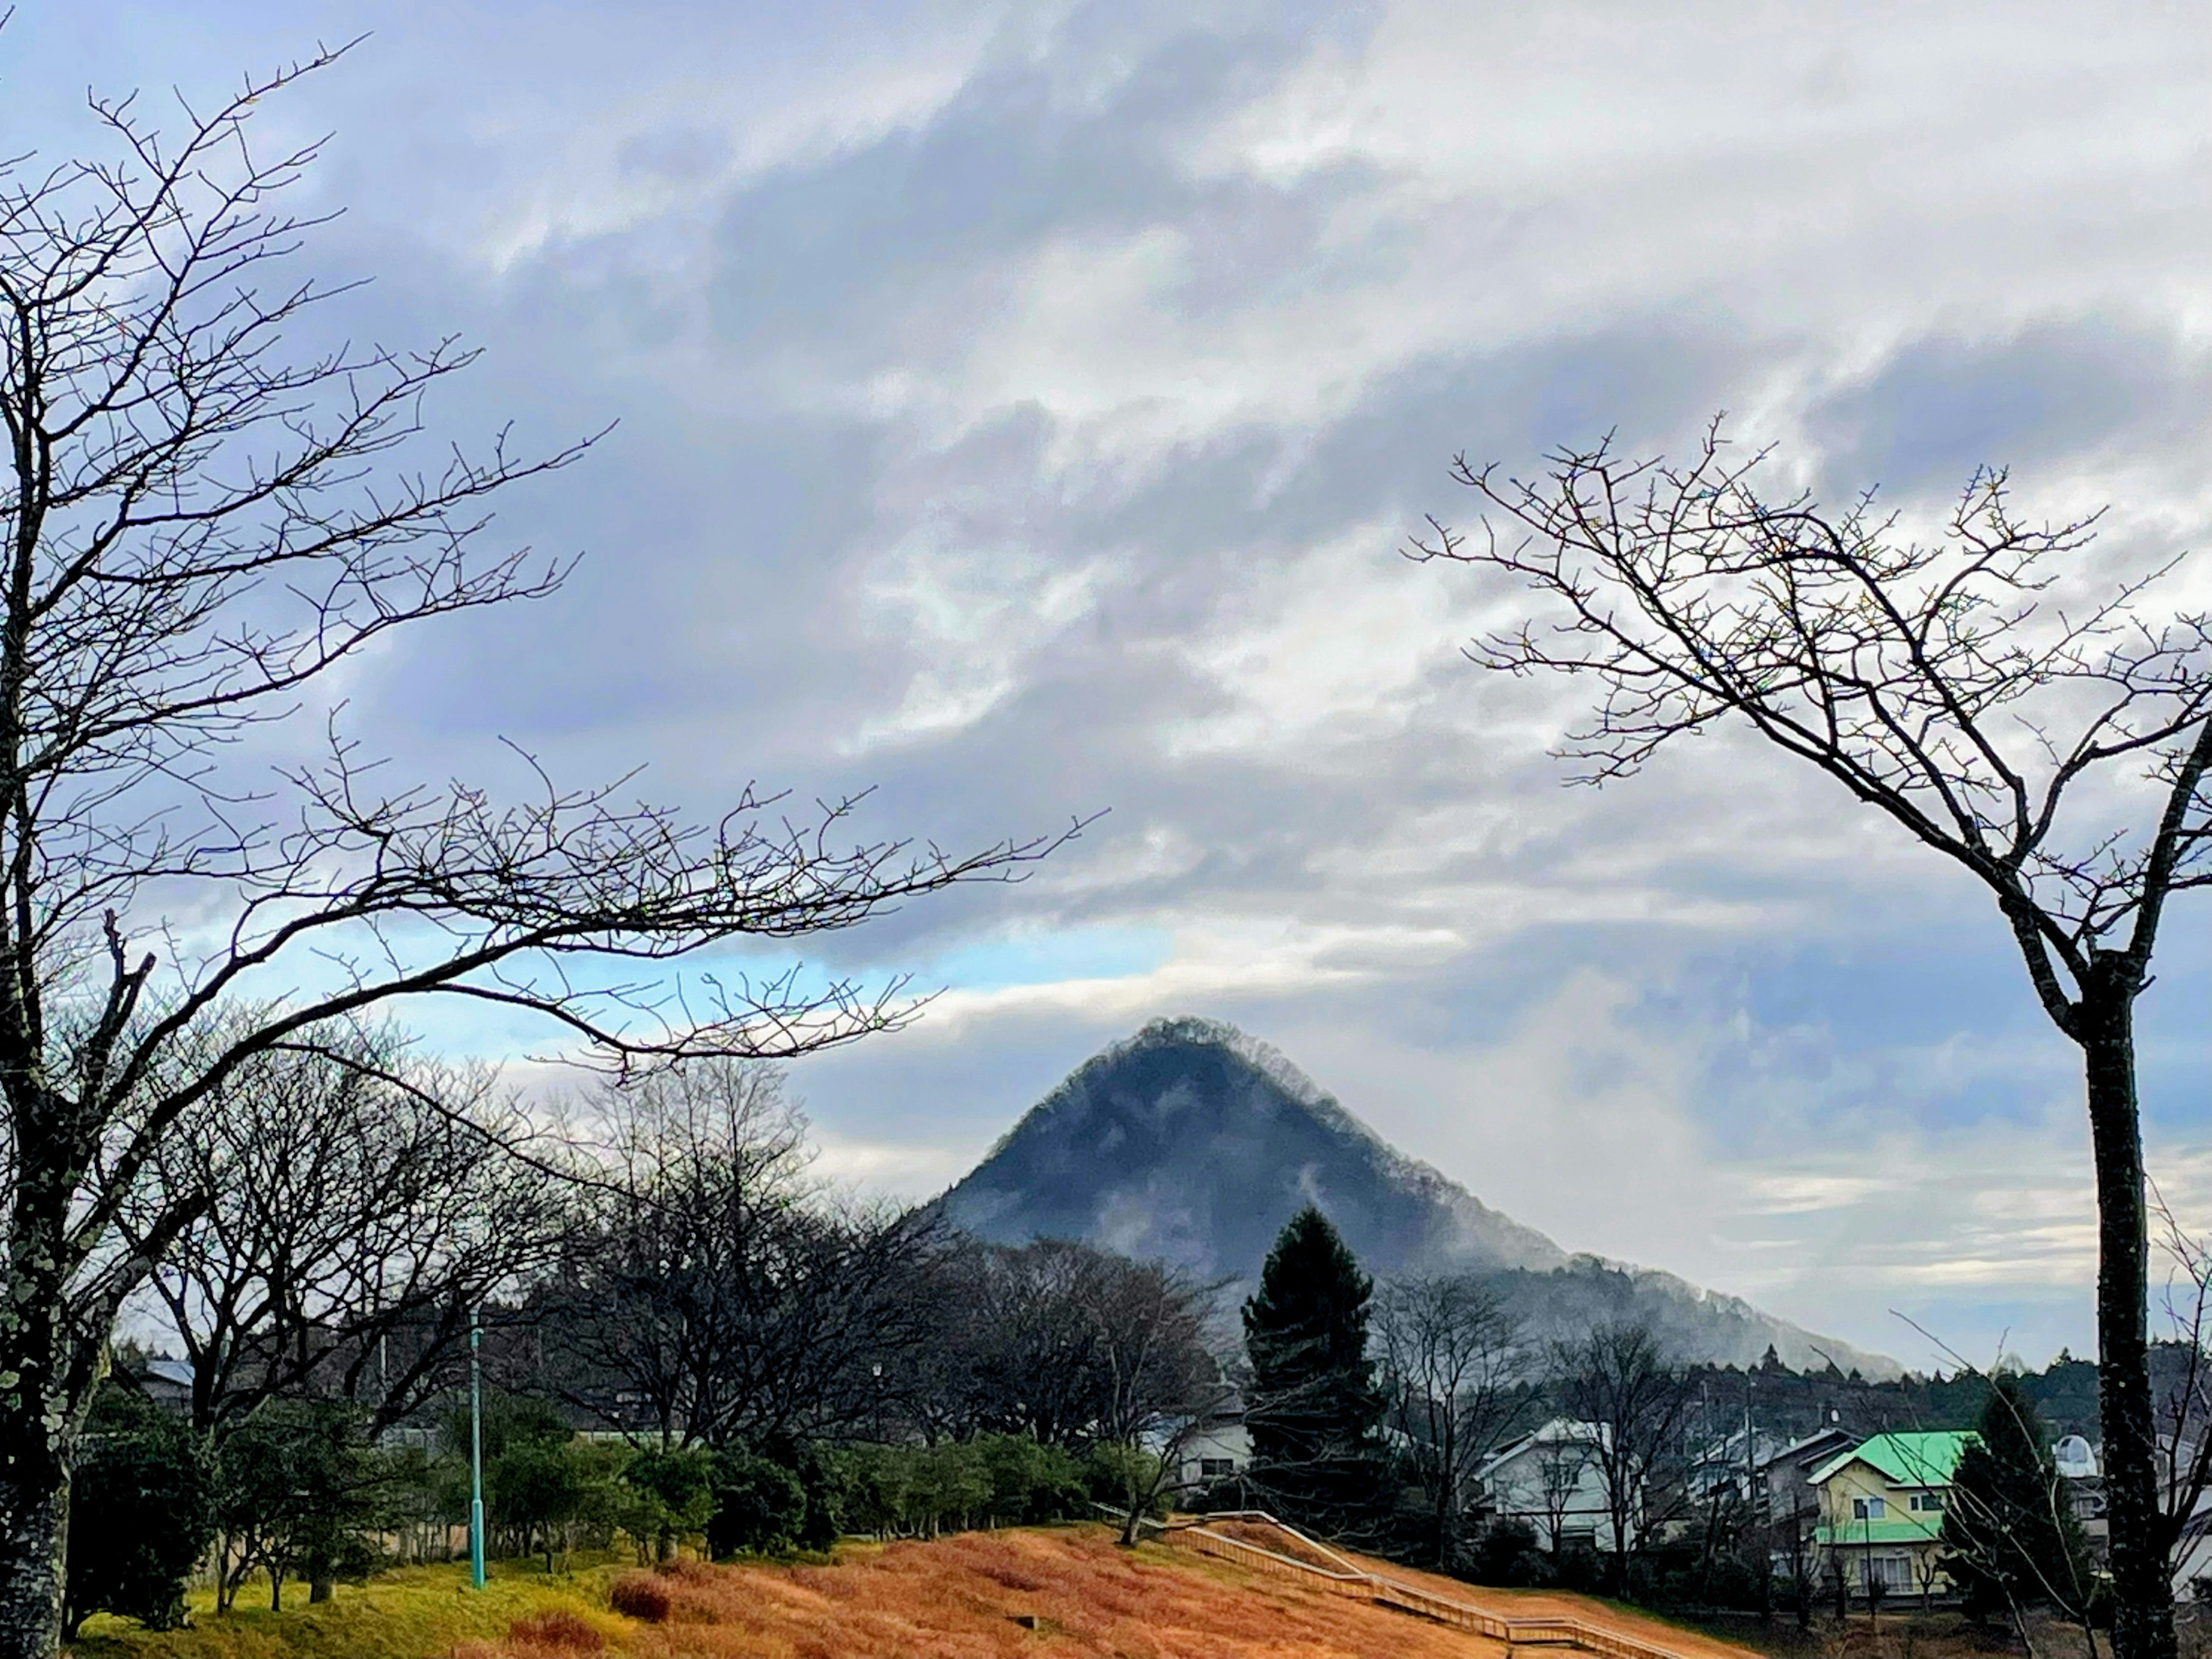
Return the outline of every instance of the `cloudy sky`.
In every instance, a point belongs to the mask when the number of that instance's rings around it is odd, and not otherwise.
[[[346,302],[354,333],[408,344],[458,331],[486,350],[439,429],[549,444],[619,421],[591,459],[509,503],[504,533],[586,561],[561,598],[498,620],[444,624],[378,658],[348,687],[360,730],[428,776],[497,775],[505,737],[576,781],[645,765],[651,793],[707,811],[753,777],[811,797],[873,784],[868,828],[964,845],[1108,814],[1025,885],[956,894],[826,948],[823,964],[947,988],[914,1029],[797,1068],[831,1169],[906,1194],[939,1188],[1088,1052],[1159,1013],[1225,1017],[1277,1045],[1385,1135],[1564,1243],[1669,1268],[1914,1364],[1932,1357],[1900,1312],[1976,1355],[2089,1349],[2093,1232],[2075,1061],[2034,1006],[1992,908],[1960,878],[1765,753],[1710,739],[1602,793],[1569,788],[1548,752],[1580,691],[1484,680],[1458,646],[1512,596],[1395,552],[1423,512],[1465,516],[1445,470],[1455,452],[1515,464],[1613,428],[1638,452],[1677,447],[1717,410],[1832,499],[1877,483],[1909,514],[1936,507],[1982,462],[2005,463],[2037,511],[2112,503],[2102,556],[2118,564],[2212,541],[2212,16],[2195,4],[1518,4],[560,5],[465,0],[167,5],[27,0],[0,40],[11,149],[82,146],[83,88],[208,95],[325,41],[369,38],[257,118],[270,139],[334,134],[307,191],[345,215],[312,244],[316,267],[377,280]],[[2148,1138],[2163,1190],[2197,1221],[2212,1221],[2212,906],[2179,912],[2142,1017]],[[532,1033],[455,1024],[430,1032],[453,1050],[516,1054]]]

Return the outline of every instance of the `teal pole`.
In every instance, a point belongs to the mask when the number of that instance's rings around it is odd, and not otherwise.
[[[473,1587],[482,1589],[486,1583],[484,1518],[483,1495],[480,1345],[481,1338],[481,1307],[472,1315],[470,1341],[471,1458],[471,1493],[470,1528],[471,1577]]]

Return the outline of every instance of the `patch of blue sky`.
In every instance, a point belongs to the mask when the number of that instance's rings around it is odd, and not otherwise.
[[[643,962],[608,956],[576,956],[558,962],[524,956],[506,965],[501,978],[565,990],[596,1017],[636,1032],[649,1030],[657,1019],[712,1018],[725,999],[737,1004],[750,994],[784,1002],[824,999],[843,987],[862,1003],[888,995],[895,1001],[946,990],[977,992],[1141,975],[1164,964],[1172,953],[1171,935],[1157,928],[1107,926],[1020,933],[974,941],[914,963],[883,962],[848,969],[772,947],[709,949],[676,961]],[[415,1036],[424,1049],[448,1059],[497,1062],[567,1053],[577,1048],[577,1034],[538,1012],[478,997],[448,993],[413,995],[386,1004],[380,1012]],[[280,987],[273,981],[258,988],[295,1004],[335,992],[346,981],[345,969],[331,958],[301,955]],[[428,961],[445,937],[426,926],[392,936],[404,961],[410,938]],[[501,981],[479,972],[469,982],[495,990]]]
[[[951,989],[984,992],[1029,986],[1140,976],[1164,965],[1172,954],[1172,936],[1164,929],[1129,926],[1102,926],[1016,933],[962,945],[933,959],[918,977]]]

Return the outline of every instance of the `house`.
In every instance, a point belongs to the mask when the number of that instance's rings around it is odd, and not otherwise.
[[[1249,1470],[1251,1456],[1250,1436],[1240,1414],[1233,1418],[1214,1415],[1200,1424],[1181,1447],[1181,1461],[1176,1484],[1194,1486],[1242,1475]]]
[[[1758,1466],[1758,1484],[1753,1498],[1754,1517],[1764,1525],[1795,1522],[1802,1534],[1809,1533],[1819,1515],[1819,1498],[1811,1481],[1812,1475],[1841,1453],[1856,1445],[1860,1437],[1832,1423],[1775,1450]]]
[[[195,1373],[189,1362],[162,1355],[148,1357],[136,1354],[118,1358],[118,1375],[149,1401],[168,1413],[189,1417],[192,1409]]]
[[[1540,1546],[1548,1550],[1586,1547],[1610,1552],[1615,1545],[1601,1452],[1612,1443],[1603,1425],[1556,1418],[1491,1454],[1475,1469],[1474,1478],[1480,1495],[1478,1511],[1487,1521],[1518,1520],[1532,1527]],[[1626,1542],[1632,1548],[1636,1541],[1634,1516],[1640,1508],[1641,1490],[1633,1495]]]
[[[1964,1431],[1881,1433],[1838,1455],[1811,1474],[1810,1483],[1818,1494],[1820,1516],[1814,1540],[1829,1569],[1856,1591],[1926,1593],[1948,1587],[1938,1564],[1945,1498],[1959,1461],[1973,1435]]]
[[[1778,1437],[1765,1431],[1740,1426],[1705,1443],[1691,1455],[1685,1485],[1692,1502],[1703,1504],[1725,1494],[1739,1501],[1756,1502],[1759,1471],[1783,1446]]]

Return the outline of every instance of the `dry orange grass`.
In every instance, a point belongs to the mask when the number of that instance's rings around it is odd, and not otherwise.
[[[1129,1659],[1503,1659],[1503,1645],[1408,1616],[1233,1568],[1156,1543],[1124,1552],[1103,1527],[967,1534],[933,1542],[854,1548],[834,1566],[704,1565],[688,1562],[659,1578],[670,1599],[665,1621],[634,1626],[620,1647],[642,1659],[1058,1659],[1061,1656],[1127,1656]],[[507,1649],[472,1650],[471,1659],[505,1659]]]
[[[1754,1650],[1590,1597],[1556,1591],[1504,1589],[1474,1586],[1458,1579],[1406,1567],[1347,1551],[1341,1553],[1362,1569],[1459,1601],[1468,1602],[1507,1618],[1571,1617],[1595,1627],[1661,1645],[1684,1659],[1759,1659]]]
[[[1504,1645],[1464,1632],[1163,1542],[1121,1551],[1104,1527],[1075,1527],[966,1534],[932,1542],[846,1546],[833,1566],[712,1565],[687,1559],[652,1572],[619,1575],[632,1605],[663,1615],[649,1623],[621,1618],[608,1626],[608,1653],[653,1659],[1048,1659],[1097,1655],[1154,1659],[1504,1659]],[[1685,1659],[1754,1659],[1750,1651],[1576,1596],[1483,1589],[1354,1556],[1361,1566],[1510,1615],[1567,1612],[1590,1622],[1659,1641]],[[577,1633],[518,1621],[507,1644],[468,1644],[465,1659],[572,1659],[558,1644]]]

